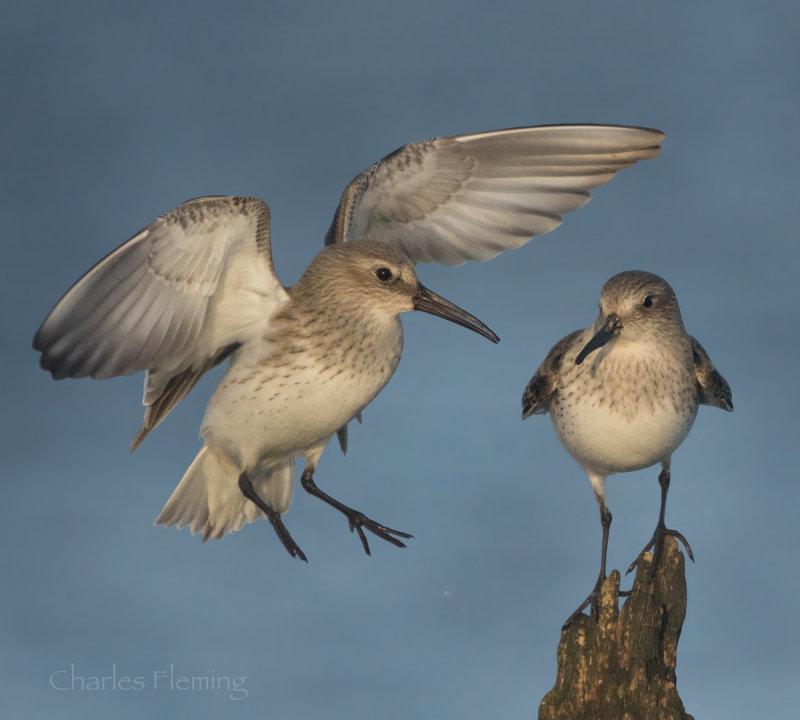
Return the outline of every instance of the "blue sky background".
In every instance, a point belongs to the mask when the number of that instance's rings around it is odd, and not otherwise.
[[[435,2],[78,2],[0,0],[0,206],[3,398],[2,651],[0,704],[5,717],[138,718],[179,712],[202,718],[531,717],[554,681],[560,624],[592,587],[601,540],[597,508],[587,478],[559,444],[547,417],[520,421],[520,393],[549,348],[564,334],[593,322],[601,284],[616,271],[641,268],[664,276],[676,289],[688,330],[700,339],[733,388],[735,413],[703,407],[691,435],[675,455],[667,522],[690,538],[698,563],[687,568],[689,607],[678,655],[678,688],[688,711],[699,718],[787,717],[796,706],[798,625],[797,364],[800,326],[797,235],[799,5],[791,2]],[[141,419],[141,378],[52,382],[29,345],[35,330],[57,299],[89,266],[164,211],[197,194],[249,194],[269,201],[277,274],[291,285],[319,249],[344,184],[371,163],[406,142],[439,135],[557,122],[640,124],[667,131],[663,155],[619,175],[558,230],[492,262],[454,268],[420,266],[422,282],[480,317],[502,337],[500,346],[425,314],[406,315],[406,351],[396,376],[352,430],[347,459],[331,446],[321,460],[316,480],[335,496],[416,537],[403,552],[376,539],[368,559],[340,515],[300,491],[285,521],[311,563],[292,561],[265,522],[205,546],[186,532],[151,525],[197,450],[199,421],[219,373],[206,379],[133,456],[127,450]],[[625,567],[652,533],[658,510],[657,468],[609,479],[610,567]],[[172,666],[175,676],[246,677],[247,698],[236,701],[225,692],[171,690],[163,675]],[[49,678],[73,665],[77,675],[143,678],[141,689],[56,690]]]

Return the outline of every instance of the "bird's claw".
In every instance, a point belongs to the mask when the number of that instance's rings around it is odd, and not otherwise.
[[[578,617],[582,615],[583,610],[587,607],[591,606],[591,616],[596,622],[599,618],[599,608],[600,592],[602,585],[606,578],[605,574],[601,574],[598,578],[595,586],[591,592],[583,602],[567,619],[562,626],[562,631],[566,630]]]
[[[684,547],[689,558],[694,562],[693,552],[689,543],[683,534],[678,531],[666,528],[665,526],[658,526],[654,532],[652,538],[630,565],[626,571],[626,575],[630,573],[641,561],[645,553],[653,549],[653,554],[652,561],[650,565],[649,575],[649,579],[652,579],[656,567],[660,559],[663,549],[664,537],[669,536],[676,538]]]
[[[276,533],[290,556],[295,557],[307,563],[307,557],[294,540],[281,520],[279,514],[276,518],[268,517]]]
[[[366,555],[371,555],[371,553],[368,542],[363,530],[364,527],[375,535],[397,547],[404,548],[406,547],[405,543],[392,535],[396,535],[403,538],[413,538],[413,535],[387,527],[372,520],[359,511],[353,511],[347,514],[350,531],[357,531]]]

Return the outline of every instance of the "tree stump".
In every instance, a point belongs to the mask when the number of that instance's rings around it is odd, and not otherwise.
[[[676,688],[676,652],[687,605],[684,556],[673,537],[665,538],[663,556],[650,580],[652,557],[647,553],[637,568],[632,590],[620,611],[619,606],[620,573],[614,569],[602,586],[598,621],[586,615],[581,616],[562,633],[557,653],[558,667],[554,688],[543,698],[538,715],[539,720],[694,720],[685,711]]]

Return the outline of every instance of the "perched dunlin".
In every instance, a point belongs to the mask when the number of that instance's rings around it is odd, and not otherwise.
[[[345,190],[326,239],[327,247],[313,260],[297,284],[286,289],[275,276],[271,258],[268,206],[253,198],[215,197],[193,199],[164,214],[88,271],[59,302],[37,331],[33,347],[42,352],[41,365],[56,378],[93,376],[101,379],[145,371],[145,419],[133,443],[133,450],[210,369],[229,357],[230,366],[210,400],[200,431],[205,444],[155,521],[217,538],[265,515],[291,555],[306,559],[280,519],[293,499],[296,457],[305,459],[302,487],[344,513],[369,554],[364,528],[399,547],[408,535],[375,522],[322,492],[312,479],[320,454],[337,432],[344,450],[347,426],[378,393],[394,373],[403,348],[399,313],[418,309],[444,317],[497,341],[496,335],[474,317],[419,285],[413,264],[434,261],[450,265],[488,258],[559,226],[562,214],[588,203],[590,189],[609,181],[617,171],[659,154],[663,132],[641,128],[575,125],[533,127],[429,140],[404,146],[356,177]]]
[[[612,517],[604,499],[607,475],[643,469],[660,462],[661,503],[658,523],[650,541],[629,568],[629,573],[643,553],[653,548],[653,568],[659,560],[665,534],[682,540],[691,558],[693,552],[682,534],[665,527],[664,514],[670,479],[670,459],[693,425],[700,403],[732,411],[731,390],[698,341],[686,332],[674,291],[664,279],[645,271],[627,271],[611,277],[600,292],[600,315],[592,326],[569,334],[552,348],[522,394],[523,418],[548,411],[559,439],[588,475],[600,510],[602,529],[601,565],[597,583],[588,597],[564,624],[565,628],[590,604],[596,613],[598,593],[605,577],[608,536]]]

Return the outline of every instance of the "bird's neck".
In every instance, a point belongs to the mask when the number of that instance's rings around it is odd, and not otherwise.
[[[391,375],[399,362],[403,346],[403,331],[399,318],[376,308],[345,302],[336,297],[318,298],[303,296],[292,300],[284,314],[286,331],[292,334],[296,344],[318,360],[329,363],[334,362],[356,373],[377,371]]]

